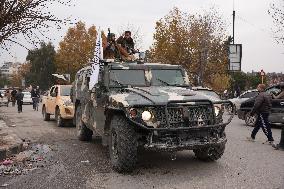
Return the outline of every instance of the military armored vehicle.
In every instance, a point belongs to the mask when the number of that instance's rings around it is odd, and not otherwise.
[[[193,150],[198,159],[209,161],[213,161],[219,159],[224,153],[226,140],[225,127],[231,121],[232,116],[225,122],[223,118],[224,114],[223,102],[213,102],[204,96],[192,90],[189,82],[187,73],[181,66],[155,63],[143,63],[139,62],[125,63],[105,63],[101,66],[98,81],[99,81],[91,91],[87,87],[90,80],[91,67],[86,67],[78,71],[73,85],[72,96],[72,100],[75,105],[75,112],[76,124],[79,139],[85,141],[92,139],[92,135],[101,136],[103,145],[108,146],[109,150],[110,158],[113,169],[119,172],[127,172],[132,171],[135,167],[138,156],[137,152],[141,148],[149,150],[173,152],[184,150]]]

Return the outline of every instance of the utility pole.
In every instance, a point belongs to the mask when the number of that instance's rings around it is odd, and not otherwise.
[[[234,45],[235,37],[235,10],[233,10],[233,43]]]

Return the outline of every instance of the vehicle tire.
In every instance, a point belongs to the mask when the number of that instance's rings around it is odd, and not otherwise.
[[[134,129],[127,121],[124,117],[119,115],[116,115],[112,117],[110,125],[109,150],[110,158],[112,166],[113,169],[118,172],[131,172],[135,168],[137,160],[137,147],[138,149],[137,135]]]
[[[245,122],[247,126],[255,126],[256,121],[257,119],[257,115],[255,115],[251,116],[249,111],[247,114],[246,112],[245,118]]]
[[[83,123],[82,118],[81,107],[79,104],[77,108],[76,106],[76,124],[77,132],[77,136],[80,141],[90,141],[92,139],[93,131],[86,127],[87,126]]]
[[[43,120],[45,121],[49,121],[50,119],[50,113],[49,115],[46,111],[46,107],[44,106],[43,105],[42,110]]]
[[[58,107],[55,111],[55,116],[56,124],[59,128],[60,127],[64,126],[64,119],[61,117],[59,108]]]
[[[8,102],[6,106],[9,107],[9,103]]]
[[[197,158],[203,161],[215,161],[219,159],[220,159],[224,152],[225,148],[225,144],[221,145],[215,146],[205,148],[197,149],[193,150],[194,153]]]

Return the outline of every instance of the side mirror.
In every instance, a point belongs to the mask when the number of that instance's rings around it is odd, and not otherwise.
[[[54,92],[52,92],[51,95],[51,97],[56,97],[56,93]]]

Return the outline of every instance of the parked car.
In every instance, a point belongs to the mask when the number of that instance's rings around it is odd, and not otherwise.
[[[55,119],[57,124],[59,127],[64,125],[65,123],[73,121],[74,113],[73,103],[71,102],[70,95],[71,85],[55,85],[50,88],[48,95],[43,97],[42,102],[42,113],[44,121],[49,121],[50,119],[50,115],[55,115]]]
[[[23,95],[24,93],[23,104],[33,104],[32,97],[31,98],[31,93],[27,91],[25,91],[24,90]]]
[[[9,100],[5,95],[5,90],[0,90],[0,92],[2,96],[2,98],[0,98],[0,106],[7,106],[8,108],[9,104]]]
[[[246,101],[242,103],[241,102],[240,108],[238,111],[238,115],[239,119],[245,120],[246,125],[250,126],[254,126],[256,121],[256,115],[252,116],[250,115],[250,111],[251,111],[254,105],[255,99],[257,97],[252,97]],[[269,117],[269,122],[273,124],[283,124],[284,122],[284,99],[272,99],[272,108],[271,113]],[[277,95],[278,94],[281,92],[280,86],[283,85],[284,85],[284,83],[280,83],[276,85],[270,87],[265,90],[267,93],[271,94],[273,93]]]
[[[253,97],[256,97],[258,95],[258,91],[255,89],[251,90],[246,91],[239,96],[240,97],[229,99],[234,105],[234,106],[236,109],[237,110],[241,109],[240,108],[241,103],[242,103],[249,99]]]

